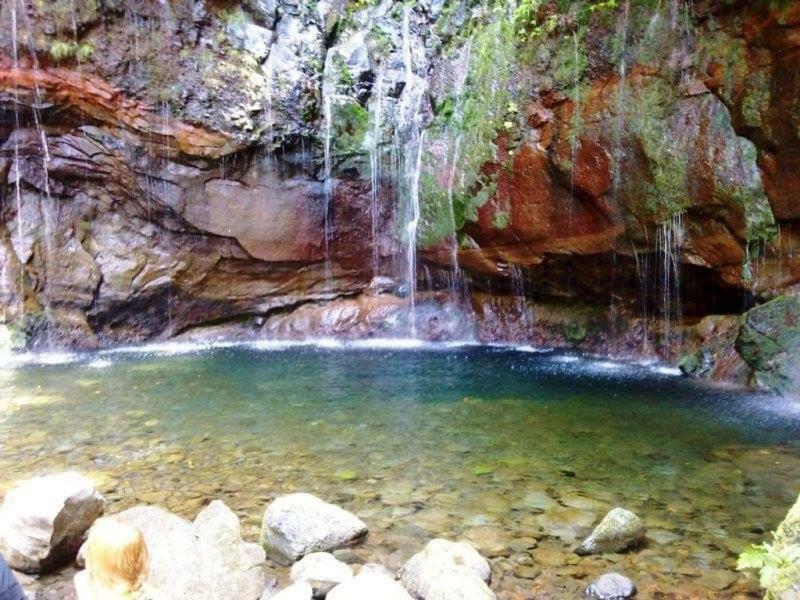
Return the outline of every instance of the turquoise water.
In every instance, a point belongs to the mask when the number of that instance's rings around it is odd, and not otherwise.
[[[265,505],[277,494],[307,490],[356,512],[370,527],[370,537],[349,559],[381,562],[394,569],[434,536],[469,539],[493,559],[494,588],[501,597],[532,594],[550,598],[580,592],[592,576],[613,568],[632,576],[644,594],[674,591],[707,598],[754,591],[753,578],[733,572],[736,553],[775,527],[800,491],[800,403],[780,398],[718,390],[641,367],[585,360],[574,356],[477,347],[396,350],[290,347],[282,349],[224,348],[197,353],[111,353],[77,357],[70,364],[21,366],[0,371],[0,490],[31,474],[71,468],[93,475],[108,498],[112,513],[138,503],[157,503],[191,518],[209,500],[220,497],[241,515],[246,537],[255,539]],[[647,523],[650,537],[643,548],[625,555],[579,558],[571,550],[607,510],[619,505],[638,513]]]

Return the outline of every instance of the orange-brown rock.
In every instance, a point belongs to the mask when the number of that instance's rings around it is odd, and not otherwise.
[[[74,120],[94,122],[105,126],[127,128],[147,139],[161,154],[174,155],[177,151],[190,156],[218,158],[241,149],[241,145],[228,134],[211,131],[186,123],[164,118],[140,101],[125,97],[124,93],[98,78],[71,70],[54,67],[41,68],[31,67],[15,67],[0,56],[0,90],[14,91],[22,101],[32,106],[38,106],[41,102],[59,107],[60,111],[72,112]]]

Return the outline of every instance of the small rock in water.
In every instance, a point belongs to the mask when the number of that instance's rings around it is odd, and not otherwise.
[[[436,539],[429,542],[423,550],[412,557],[401,569],[399,575],[401,583],[413,596],[427,600],[435,598],[442,600],[459,598],[466,599],[495,598],[486,584],[491,580],[491,569],[488,562],[469,544],[462,542],[453,542],[442,539]]]
[[[89,479],[75,472],[67,472],[59,474],[36,478],[23,483],[8,492],[0,509],[0,552],[12,568],[27,573],[42,573],[47,572],[74,558],[83,540],[84,534],[104,510],[105,500]]]
[[[337,586],[326,596],[326,600],[412,600],[412,596],[397,582],[389,575],[373,568],[369,569],[364,568],[356,577]]]
[[[576,554],[583,555],[619,552],[635,546],[641,543],[645,536],[646,530],[642,520],[632,512],[621,508],[614,508],[608,513],[591,533],[576,550]]]
[[[358,473],[354,470],[342,470],[335,473],[336,478],[342,481],[349,482],[353,482],[358,480]]]
[[[348,580],[353,578],[352,568],[338,560],[331,554],[323,552],[315,552],[307,555],[292,566],[290,578],[293,583],[306,582],[312,586],[314,597],[322,598],[334,587]]]
[[[296,493],[276,498],[267,508],[264,515],[260,541],[271,557],[281,562],[295,561],[312,552],[324,552],[350,545],[359,541],[367,535],[367,526],[355,516],[341,508],[325,502],[310,494],[304,493]]]
[[[603,575],[587,587],[585,591],[585,595],[596,600],[625,600],[632,597],[636,594],[636,588],[633,582],[626,577],[618,573],[612,572]]]

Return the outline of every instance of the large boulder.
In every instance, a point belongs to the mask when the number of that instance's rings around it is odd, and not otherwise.
[[[312,587],[314,597],[323,598],[334,587],[352,578],[353,574],[350,566],[338,560],[331,554],[324,552],[317,552],[306,555],[291,567],[291,582],[308,582]]]
[[[404,564],[399,573],[401,583],[414,597],[422,600],[476,599],[495,597],[486,584],[491,581],[491,569],[488,562],[470,545],[464,542],[453,542],[442,539],[434,539],[428,543],[422,551],[416,554]]]
[[[357,576],[333,588],[326,596],[326,600],[412,600],[412,598],[404,588],[388,574],[370,569],[363,569]]]
[[[261,543],[271,557],[280,562],[295,561],[312,552],[325,552],[357,543],[367,535],[368,530],[366,525],[354,515],[337,506],[325,502],[310,494],[304,493],[296,493],[276,498],[267,508],[263,518],[261,537]]]
[[[89,479],[75,472],[67,472],[59,474],[35,478],[19,485],[8,492],[0,509],[0,552],[12,568],[27,573],[45,573],[73,559],[84,540],[85,534],[91,525],[103,512],[106,501]]]
[[[205,508],[192,523],[159,507],[149,506],[134,507],[115,516],[119,520],[135,526],[142,531],[149,553],[149,568],[146,584],[160,600],[184,600],[196,598],[213,598],[217,600],[258,600],[265,588],[265,553],[259,545],[242,541],[238,517],[222,502],[217,500]]]
[[[576,554],[583,555],[619,552],[634,547],[642,542],[647,531],[641,519],[632,512],[618,507],[610,511],[576,550]]]
[[[797,360],[797,356],[800,351],[800,298],[784,295],[751,309],[744,314],[739,334],[736,340],[736,350],[754,371],[755,383],[776,391],[800,392],[800,364]]]

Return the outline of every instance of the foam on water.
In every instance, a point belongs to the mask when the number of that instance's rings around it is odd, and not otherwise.
[[[161,357],[210,353],[218,350],[242,348],[262,352],[280,352],[298,348],[315,348],[328,351],[399,351],[438,352],[471,348],[482,348],[526,354],[547,355],[550,361],[564,365],[571,365],[570,370],[577,374],[584,372],[609,372],[622,374],[636,371],[677,378],[681,373],[679,369],[652,361],[615,361],[596,355],[562,353],[553,348],[501,342],[482,343],[471,340],[429,341],[413,338],[379,338],[352,340],[342,340],[334,338],[319,338],[304,340],[279,340],[271,339],[244,341],[218,340],[203,342],[175,341],[120,346],[91,352],[28,352],[0,357],[0,368],[12,369],[33,366],[53,366],[80,363],[89,368],[104,368],[112,365],[117,357],[133,356],[142,357],[154,356]]]

